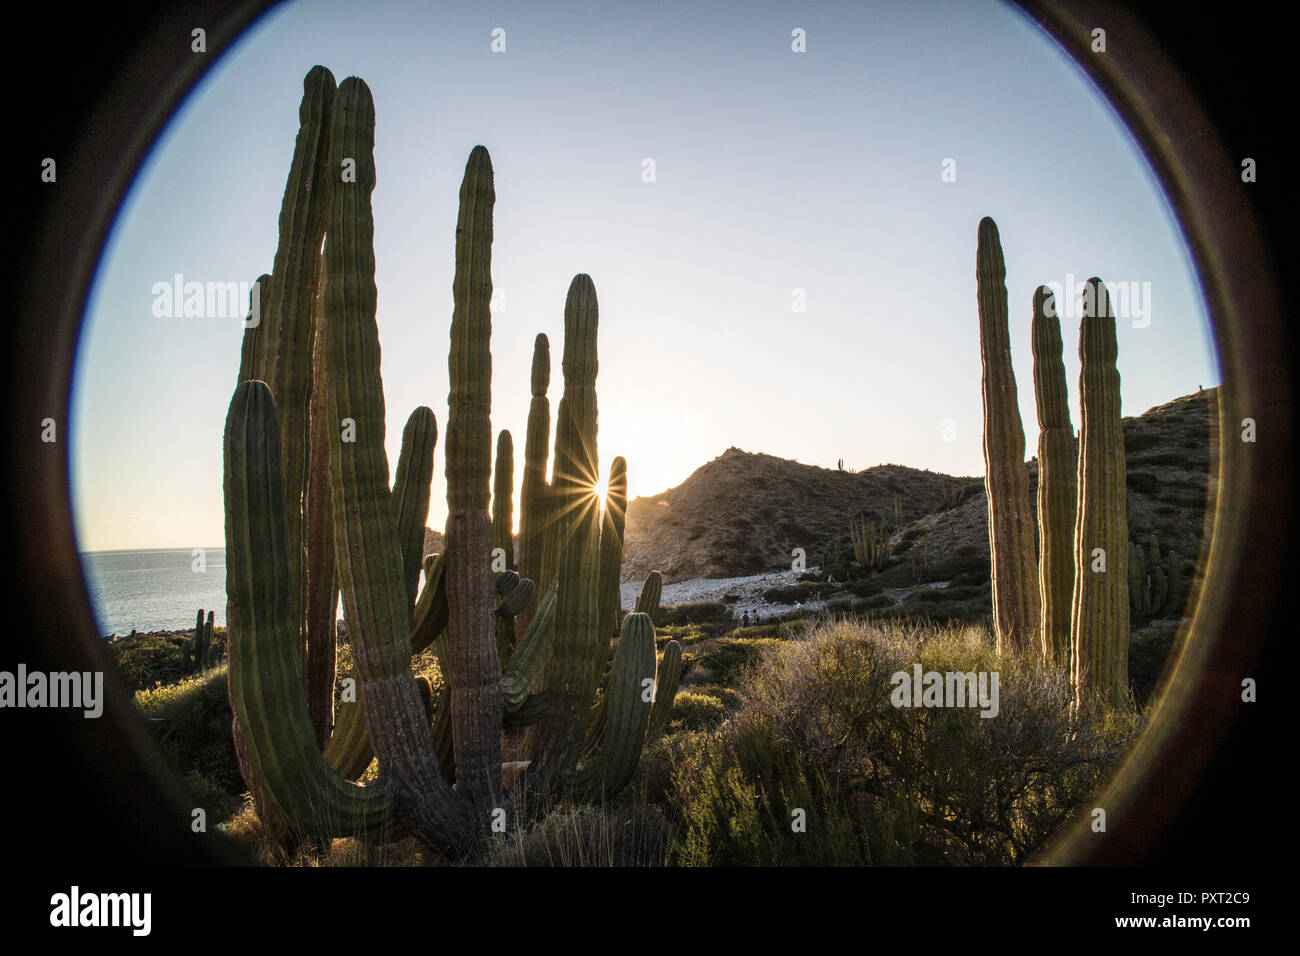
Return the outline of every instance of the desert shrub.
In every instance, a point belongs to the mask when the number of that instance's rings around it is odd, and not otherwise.
[[[946,588],[920,588],[911,594],[908,599],[909,603],[945,602],[964,601],[986,594],[991,595],[991,584],[987,582],[983,584],[965,584],[955,585],[951,584]]]
[[[665,643],[672,638],[684,645],[706,639],[713,636],[698,625],[672,625],[656,628],[656,644]]]
[[[661,607],[659,614],[656,618],[656,624],[660,626],[691,624],[713,624],[731,626],[735,623],[731,609],[721,602],[699,601]]]
[[[1093,794],[1133,730],[1133,718],[1107,713],[1071,722],[1068,674],[1042,665],[1035,655],[997,657],[984,629],[842,623],[821,626],[809,639],[772,646],[739,678],[739,706],[716,733],[676,736],[671,810],[677,826],[670,859],[689,865],[898,864],[1016,864],[1024,861]],[[982,718],[978,707],[901,708],[890,703],[896,672],[910,675],[914,662],[925,670],[999,673],[998,716]],[[803,810],[804,833],[791,829]]]
[[[894,606],[894,601],[890,596],[885,594],[877,594],[873,596],[862,600],[854,601],[852,606],[855,611],[870,610]]]
[[[675,697],[669,725],[688,730],[707,730],[716,728],[722,721],[725,715],[725,708],[719,697],[693,689],[679,691]]]
[[[487,861],[487,865],[508,866],[577,867],[664,866],[668,841],[668,829],[662,814],[657,808],[643,801],[601,805],[561,805],[540,820],[503,837],[493,849]]]
[[[703,653],[696,660],[711,672],[715,682],[725,683],[746,664],[754,660],[762,649],[782,643],[778,638],[755,638],[727,637],[720,639]]]
[[[128,689],[138,691],[159,684],[169,684],[188,676],[188,672],[182,664],[179,647],[171,643],[168,635],[156,634],[135,634],[108,642],[107,646]]]
[[[200,774],[228,793],[239,794],[244,788],[235,755],[231,730],[232,717],[227,696],[226,668],[222,666],[175,683],[138,691],[135,695],[135,703],[164,748],[171,754],[182,774]]]
[[[740,600],[741,595],[736,593],[727,593],[723,595],[723,603],[729,604],[734,603]]]
[[[843,596],[832,599],[827,602],[825,609],[827,613],[834,615],[842,615],[850,612],[853,605],[853,599],[848,596]]]
[[[813,592],[811,585],[807,583],[797,585],[779,586],[767,589],[763,596],[765,603],[788,604],[800,603],[808,600]]]

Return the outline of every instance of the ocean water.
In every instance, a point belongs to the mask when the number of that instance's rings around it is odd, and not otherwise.
[[[226,585],[225,548],[205,551],[205,571],[194,571],[194,558],[190,549],[88,552],[80,555],[101,635],[128,634],[134,629],[141,631],[179,630],[193,627],[198,609],[215,611],[215,625],[225,625]]]

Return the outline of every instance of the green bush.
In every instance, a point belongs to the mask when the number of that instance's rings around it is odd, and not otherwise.
[[[792,604],[806,602],[814,592],[810,584],[805,583],[796,585],[778,586],[767,589],[762,596],[765,602],[775,604]]]
[[[726,637],[718,640],[713,646],[708,648],[695,660],[711,672],[715,683],[727,683],[745,665],[756,659],[761,651],[765,648],[783,643],[782,639],[772,638]]]
[[[232,718],[228,697],[225,665],[174,683],[139,691],[135,695],[135,703],[164,748],[174,758],[181,774],[199,774],[229,794],[238,794],[245,790],[235,754],[231,728]]]
[[[807,640],[772,645],[739,679],[739,707],[717,732],[674,736],[671,818],[677,825],[670,859],[685,865],[855,865],[1014,864],[1023,862],[1094,793],[1133,731],[1133,719],[1113,713],[1071,721],[1068,674],[1042,666],[1036,655],[997,657],[984,629],[842,623],[823,625]],[[894,672],[910,673],[914,662],[926,670],[999,672],[999,715],[981,718],[978,708],[899,708],[890,703]]]
[[[725,718],[725,707],[718,697],[708,693],[701,693],[698,689],[680,690],[674,700],[670,718],[670,727],[675,729],[696,730],[710,730],[716,728]]]
[[[108,642],[107,646],[127,687],[133,691],[140,690],[159,684],[169,684],[187,676],[188,672],[182,662],[179,647],[171,643],[168,635],[154,634],[135,634]]]
[[[662,627],[689,624],[711,624],[733,626],[735,621],[732,611],[726,604],[719,602],[699,601],[701,602],[685,602],[675,605],[661,607],[659,614],[656,618],[656,624]]]

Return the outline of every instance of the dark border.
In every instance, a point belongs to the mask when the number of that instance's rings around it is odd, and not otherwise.
[[[18,182],[36,176],[37,155],[57,155],[60,182],[39,189],[17,215],[35,228],[13,237],[9,262],[21,262],[7,352],[9,406],[0,423],[11,458],[2,513],[7,580],[18,588],[12,608],[13,637],[0,643],[0,667],[23,660],[32,668],[102,670],[115,690],[98,722],[59,712],[5,714],[6,732],[16,726],[10,760],[30,776],[12,803],[35,815],[40,833],[18,833],[42,856],[120,865],[242,862],[216,835],[190,835],[187,798],[139,719],[98,641],[73,534],[66,445],[37,442],[40,420],[52,416],[65,436],[73,360],[85,297],[119,202],[165,123],[213,60],[272,2],[181,2],[134,14],[117,8],[68,29],[98,47],[58,65],[70,86],[61,103],[81,115],[28,116],[35,148],[20,144]],[[1211,573],[1224,584],[1203,595],[1192,628],[1217,637],[1190,645],[1158,717],[1099,802],[1110,809],[1111,831],[1098,836],[1081,824],[1043,856],[1051,864],[1133,863],[1149,859],[1162,829],[1195,792],[1217,744],[1240,714],[1238,680],[1252,671],[1271,627],[1291,518],[1290,398],[1280,292],[1252,198],[1239,181],[1235,160],[1146,25],[1117,3],[1024,0],[1020,5],[1091,75],[1126,122],[1160,177],[1193,251],[1214,320],[1224,375],[1221,434],[1231,439],[1246,414],[1257,419],[1261,440],[1251,447],[1225,440]],[[1101,60],[1088,51],[1088,31],[1098,23],[1108,28],[1108,54]],[[188,39],[194,25],[207,29],[208,54],[191,54]]]

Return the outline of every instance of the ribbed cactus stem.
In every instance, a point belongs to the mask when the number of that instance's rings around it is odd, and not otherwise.
[[[1046,285],[1035,291],[1033,302],[1032,344],[1034,363],[1034,383],[1039,429],[1038,454],[1039,590],[1042,614],[1040,631],[1043,659],[1068,667],[1070,652],[1070,634],[1075,566],[1074,534],[1077,500],[1077,457],[1073,430],[1070,419],[1065,373],[1062,357],[1063,346],[1054,294]]]
[[[1129,700],[1127,673],[1130,615],[1127,574],[1128,544],[1124,439],[1121,422],[1120,377],[1117,368],[1117,331],[1105,286],[1095,277],[1085,283],[1079,349],[1081,422],[1078,473],[1078,511],[1075,538],[1076,558],[1072,613],[1072,677],[1077,705],[1083,706],[1099,699],[1121,707]],[[1099,558],[1104,560],[1105,571],[1100,570]]]
[[[319,273],[314,314],[315,327],[312,346],[311,394],[309,404],[309,445],[304,520],[306,591],[305,601],[306,677],[308,709],[319,747],[324,751],[328,746],[334,722],[334,686],[336,675],[336,614],[338,603],[333,519],[331,512],[328,459],[331,424],[328,414],[327,353],[329,316],[324,307],[324,255],[317,256]]]
[[[429,738],[423,707],[410,670],[410,614],[402,581],[402,557],[384,447],[385,432],[374,280],[373,223],[370,200],[376,179],[373,157],[374,109],[369,89],[357,78],[349,77],[339,87],[331,116],[329,169],[339,171],[348,159],[355,164],[355,179],[335,184],[330,205],[325,307],[343,318],[332,323],[328,346],[330,373],[328,412],[332,423],[330,455],[332,504],[340,583],[370,740],[383,770],[399,789],[403,822],[429,846],[461,850],[475,839],[477,828],[473,809],[464,795],[453,792],[443,781]],[[350,441],[343,441],[343,419],[351,419]]]
[[[614,459],[610,469],[605,506],[603,511],[600,552],[599,586],[600,592],[599,625],[602,642],[600,656],[602,662],[607,657],[609,645],[618,626],[618,616],[621,604],[621,573],[627,501],[627,471],[625,459],[621,456]]]
[[[576,776],[572,785],[579,798],[606,799],[621,790],[633,776],[644,743],[655,694],[656,663],[654,642],[655,628],[648,615],[633,612],[624,621],[616,651],[602,715],[604,724],[600,747]]]
[[[665,646],[657,668],[655,697],[646,732],[647,741],[651,740],[661,733],[667,725],[673,708],[682,670],[682,650],[678,641],[670,640]]]
[[[250,291],[250,309],[242,339],[240,367],[237,383],[250,380],[265,381],[270,374],[270,365],[273,359],[274,336],[271,332],[266,309],[270,294],[271,276],[263,273],[254,283]],[[258,321],[253,324],[254,315]]]
[[[330,768],[321,755],[308,716],[295,625],[289,607],[290,583],[280,440],[274,403],[269,388],[258,380],[238,385],[229,409],[224,440],[224,488],[226,515],[229,676],[230,702],[246,760],[247,784],[273,816],[296,834],[326,837],[349,835],[384,824],[393,813],[392,794],[386,786],[356,787]]]
[[[1033,521],[1030,501],[1024,437],[1011,358],[1004,260],[996,224],[987,216],[979,223],[977,251],[978,308],[980,325],[984,427],[983,437],[992,573],[993,616],[998,654],[1014,649],[1039,649],[1040,617]]]
[[[645,580],[634,609],[636,613],[646,613],[656,624],[658,619],[662,594],[662,574],[657,570],[652,570]]]
[[[530,381],[531,397],[526,433],[520,507],[520,549],[518,563],[521,574],[532,579],[545,589],[549,584],[547,569],[543,567],[547,501],[550,488],[545,474],[550,450],[550,407],[547,395],[550,379],[549,341],[546,335],[540,332],[535,339]],[[531,615],[527,609],[516,621],[517,633],[522,635]]]
[[[429,510],[435,449],[438,433],[435,415],[429,407],[421,406],[413,411],[405,425],[392,491],[403,565],[402,579],[408,606],[412,613],[416,602],[422,559],[424,532]]]
[[[541,751],[542,771],[549,786],[566,786],[582,749],[586,720],[604,659],[599,659],[599,576],[600,514],[595,490],[597,483],[597,408],[595,382],[598,368],[596,351],[598,310],[595,287],[588,275],[578,274],[571,282],[565,305],[565,336],[562,366],[564,383],[556,430],[552,520],[558,567],[559,590],[548,715],[542,730]]]
[[[336,93],[334,76],[322,66],[315,66],[306,74],[299,112],[300,125],[280,213],[279,238],[272,272],[274,280],[264,314],[274,346],[266,380],[276,400],[282,438],[290,569],[294,581],[290,606],[305,649],[305,610],[307,590],[303,504],[307,489],[309,421],[313,341],[321,250],[333,178],[339,173],[328,168],[330,116]]]
[[[500,548],[505,557],[505,568],[513,570],[517,568],[513,542],[513,527],[514,521],[513,498],[514,463],[512,435],[507,429],[498,433],[493,482],[492,533],[494,550]]]
[[[487,149],[476,145],[468,159],[461,188],[455,247],[454,304],[450,336],[446,482],[449,514],[446,527],[449,646],[446,675],[451,694],[451,718],[457,766],[457,788],[479,810],[480,826],[485,828],[491,812],[502,804],[500,727],[503,704],[495,630],[491,565],[492,529],[488,511],[492,453],[491,406],[491,273],[492,214],[495,197],[491,162]]]

